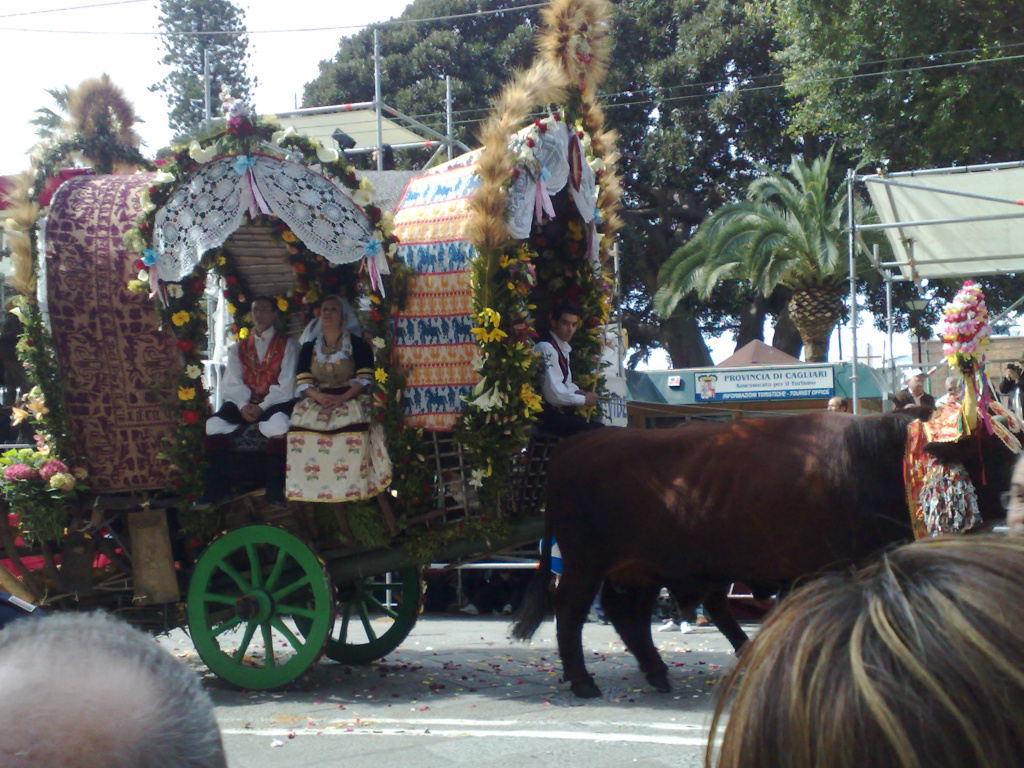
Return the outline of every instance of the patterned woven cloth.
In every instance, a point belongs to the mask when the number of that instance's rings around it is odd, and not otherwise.
[[[468,395],[479,380],[472,363],[477,350],[471,331],[472,293],[470,277],[470,263],[475,253],[465,234],[470,220],[469,198],[478,185],[474,163],[477,153],[470,153],[436,168],[409,182],[395,213],[396,233],[400,241],[398,256],[418,274],[411,280],[408,304],[396,321],[396,365],[410,370],[404,399],[407,425],[442,431],[451,429],[463,408],[462,397]]]
[[[173,438],[179,412],[172,398],[181,366],[171,330],[160,330],[160,319],[148,296],[128,292],[126,283],[135,276],[135,256],[124,249],[121,238],[140,216],[139,193],[152,183],[152,173],[126,176],[79,177],[65,182],[54,196],[45,230],[47,296],[55,349],[62,372],[69,425],[76,451],[85,459],[93,491],[102,493],[163,488],[170,480],[174,469],[169,462],[157,458],[168,438]]]

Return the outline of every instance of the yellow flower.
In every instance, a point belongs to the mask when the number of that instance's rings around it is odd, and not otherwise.
[[[174,325],[178,326],[182,326],[190,320],[190,316],[188,312],[184,311],[180,311],[173,314],[171,319]]]
[[[233,303],[229,302],[227,304],[227,310],[229,314],[233,315],[236,313],[237,309]]]
[[[480,327],[471,329],[471,333],[475,335],[479,343],[486,343],[499,340],[507,337],[507,333],[498,328],[490,330]]]
[[[179,400],[184,401],[189,401],[194,399],[196,391],[195,388],[188,387],[179,387],[178,394]]]
[[[574,220],[570,220],[567,224],[566,228],[571,239],[578,241],[583,240],[583,225],[578,221]]]
[[[287,230],[282,233],[281,237],[285,242],[292,243],[297,242],[297,238],[295,234],[289,230]]]
[[[218,255],[216,259],[216,263],[218,266],[222,266],[227,263],[226,262],[226,257],[222,255]]]
[[[514,257],[510,257],[506,255],[501,255],[499,262],[501,268],[507,268],[518,260]]]
[[[248,337],[249,333],[249,329],[244,327],[239,330],[238,335],[238,339],[244,339]]]
[[[371,293],[369,297],[370,302],[376,305],[378,305],[381,303],[381,299],[376,295]]]
[[[48,414],[49,412],[48,408],[46,407],[44,398],[40,395],[36,395],[30,394],[29,398],[26,405],[27,409],[33,413],[37,417]],[[33,388],[32,392],[38,391],[38,388]]]
[[[524,383],[521,388],[520,392],[520,396],[526,408],[525,414],[529,416],[531,412],[538,412],[542,410],[542,399],[533,389],[529,383]]]
[[[276,302],[277,308],[280,312],[286,312],[288,309],[288,301],[282,297],[278,297]]]
[[[387,373],[383,369],[377,368],[374,374],[375,378],[378,382],[382,384],[386,382],[388,377]]]
[[[509,282],[508,281],[507,286],[508,290],[514,292],[516,289],[515,283]]]
[[[12,414],[11,423],[14,427],[20,424],[30,415],[27,411],[17,407],[12,407]]]
[[[481,326],[485,326],[488,322],[493,326],[499,326],[501,317],[499,313],[490,308],[484,308],[477,316]]]

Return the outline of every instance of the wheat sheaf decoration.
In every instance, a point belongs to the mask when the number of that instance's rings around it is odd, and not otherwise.
[[[542,12],[543,27],[538,40],[539,59],[527,70],[517,73],[495,101],[492,113],[481,129],[482,155],[476,166],[481,182],[471,203],[475,216],[468,235],[481,255],[498,252],[509,246],[510,239],[506,223],[508,186],[517,160],[508,145],[511,137],[528,123],[535,109],[553,106],[562,110],[567,124],[578,123],[591,138],[593,156],[602,163],[598,206],[601,222],[598,229],[602,235],[601,261],[607,260],[610,237],[622,224],[618,211],[621,188],[616,172],[615,134],[604,126],[604,114],[595,92],[607,70],[611,46],[609,23],[611,7],[607,0],[553,0]]]

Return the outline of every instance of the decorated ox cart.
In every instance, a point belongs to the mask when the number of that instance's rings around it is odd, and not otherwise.
[[[46,608],[104,608],[156,631],[186,625],[204,662],[223,679],[248,688],[272,688],[294,680],[322,655],[345,662],[372,661],[392,651],[409,633],[420,611],[420,565],[439,557],[454,559],[540,539],[539,507],[549,441],[531,436],[532,421],[540,406],[532,341],[550,306],[571,299],[589,322],[575,340],[580,353],[573,379],[588,390],[601,388],[601,328],[610,313],[609,240],[618,226],[614,150],[595,93],[607,53],[607,6],[603,0],[573,1],[547,8],[540,60],[505,89],[483,131],[483,148],[411,178],[356,172],[340,154],[224,97],[225,114],[151,163],[135,149],[130,108],[106,78],[82,85],[72,137],[44,149],[9,209],[20,295],[14,310],[25,327],[18,351],[36,386],[15,411],[35,433],[35,444],[4,453],[1,587]],[[386,493],[360,501],[270,505],[243,484],[230,504],[211,508],[197,503],[205,489],[204,427],[216,389],[219,353],[224,336],[244,338],[249,330],[248,305],[255,296],[273,296],[281,325],[297,336],[327,293],[347,297],[376,358],[371,419],[384,430],[393,475]],[[236,445],[242,469],[255,463]]]

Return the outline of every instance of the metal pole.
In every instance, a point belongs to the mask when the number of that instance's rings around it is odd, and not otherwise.
[[[847,169],[847,185],[848,239],[848,259],[850,302],[851,306],[850,313],[851,336],[853,365],[851,378],[852,392],[852,412],[855,414],[859,413],[859,392],[857,366],[858,349],[857,344],[857,313],[856,290],[855,247],[854,186],[854,169]]]
[[[210,89],[211,91],[211,81],[209,63],[208,49],[204,45],[203,52],[203,67],[204,73],[203,77],[204,89],[204,116],[207,121],[212,120]]]
[[[451,89],[451,80],[450,76],[446,76],[446,128],[449,141],[447,147],[447,153],[449,162],[454,158],[454,148],[452,141],[454,137],[453,130],[452,92]]]
[[[892,272],[889,270],[884,270],[882,274],[885,281],[886,291],[886,312],[890,376],[890,384],[894,393],[896,390],[896,375],[894,345],[893,308],[892,283]],[[878,247],[876,243],[873,248],[876,264],[878,257]]]
[[[383,152],[382,123],[382,107],[383,105],[381,91],[380,65],[379,44],[379,29],[374,29],[374,106],[376,114],[377,134],[377,171],[383,171]]]

